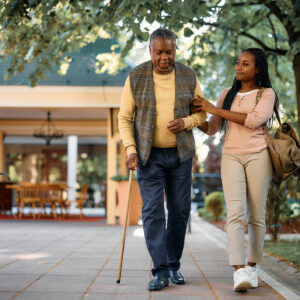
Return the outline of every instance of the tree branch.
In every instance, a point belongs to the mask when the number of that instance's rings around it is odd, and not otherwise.
[[[272,22],[269,13],[267,17],[269,22],[274,36],[275,48],[276,49],[278,48],[277,43],[277,35],[276,35],[274,26]]]
[[[288,51],[283,49],[275,48],[273,48],[273,49],[269,47],[259,39],[252,35],[246,32],[240,32],[240,34],[249,38],[253,40],[258,44],[266,51],[272,52],[276,53],[280,55],[286,55]]]
[[[257,20],[256,20],[255,24],[250,24],[250,22],[247,26],[247,28],[245,28],[246,32],[249,28],[250,29],[254,27],[262,21],[267,17],[268,18],[271,13],[272,12],[269,12],[265,15],[261,16],[261,18]]]
[[[271,48],[269,47],[259,39],[256,37],[246,32],[240,31],[237,30],[236,32],[253,40],[258,44],[266,51],[272,52],[276,53],[280,55],[286,55],[288,51],[289,50],[280,49],[276,47],[275,48]],[[194,21],[196,20],[190,19],[189,22],[191,22],[193,24],[210,26],[218,28],[222,25],[218,23],[211,23],[200,20]],[[235,30],[230,27],[228,27],[229,30],[233,30],[233,31]]]
[[[230,5],[234,7],[248,5],[257,5],[257,3],[255,2],[249,2],[251,3],[247,2],[243,2],[245,3],[234,3]]]
[[[295,32],[293,24],[288,19],[286,25],[284,25],[284,20],[288,18],[288,15],[283,13],[280,9],[276,4],[276,1],[267,1],[261,0],[257,2],[265,6],[278,18],[285,28],[289,37],[291,38],[291,35]]]
[[[248,3],[250,2],[245,2],[243,3],[232,3],[231,6],[233,7],[237,7],[247,5],[256,5],[259,3],[253,2]],[[225,5],[229,5],[227,4],[223,5],[219,5],[213,6],[219,8],[224,8]]]
[[[282,13],[279,7],[275,4],[276,2],[277,1],[272,1],[268,2],[264,0],[260,0],[259,2],[258,0],[258,4],[262,4],[268,8],[269,8],[272,13],[276,16],[277,16],[278,19],[282,21],[287,17],[287,15]]]

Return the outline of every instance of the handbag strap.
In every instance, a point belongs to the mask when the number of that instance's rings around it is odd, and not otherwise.
[[[256,99],[256,104],[258,103],[261,98],[263,91],[264,93],[265,88],[263,87],[261,88],[260,88],[257,94]],[[276,104],[275,102],[274,108],[274,112],[275,110],[276,117],[278,121],[280,126],[281,126],[282,122],[281,124],[281,121],[278,109]]]
[[[264,125],[263,123],[263,128],[265,132],[265,137],[267,144],[268,146],[269,144],[269,142],[271,138],[269,132],[268,128],[265,123]]]
[[[270,138],[270,136],[268,128],[266,125],[266,123],[264,123],[263,126],[263,128],[265,132],[266,136],[265,136],[267,144],[269,144]],[[256,104],[258,103],[261,98],[263,91],[264,93],[265,88],[263,87],[264,88],[260,88],[257,94],[256,99]],[[274,108],[276,116],[279,123],[281,126],[281,122],[278,110],[276,104],[275,105],[275,110]]]

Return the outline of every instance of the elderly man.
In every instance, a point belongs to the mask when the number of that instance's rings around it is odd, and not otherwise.
[[[149,291],[160,290],[169,285],[169,279],[176,284],[185,284],[184,277],[178,272],[183,249],[187,223],[190,211],[191,175],[192,161],[195,151],[194,140],[191,129],[204,123],[206,116],[204,112],[197,113],[190,115],[189,106],[196,95],[201,95],[200,85],[193,70],[175,61],[176,45],[176,36],[172,31],[160,28],[151,34],[149,47],[151,60],[139,65],[132,70],[126,81],[123,91],[119,116],[119,127],[121,138],[127,153],[126,165],[130,169],[137,170],[138,181],[143,202],[142,217],[146,244],[153,262],[153,278],[148,285]],[[164,208],[164,193],[166,197],[168,213],[167,227]]]

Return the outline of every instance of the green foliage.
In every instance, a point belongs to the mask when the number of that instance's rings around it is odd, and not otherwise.
[[[271,183],[268,194],[267,202],[266,207],[266,222],[268,231],[270,234],[273,241],[275,241],[278,239],[278,235],[280,231],[280,214],[281,214],[287,209],[286,205],[285,196],[283,189],[278,187],[272,183]]]
[[[218,220],[219,218],[222,214],[224,210],[224,197],[223,192],[213,192],[206,196],[205,199],[205,207],[206,211],[209,211],[213,216],[215,220]]]
[[[96,57],[97,61],[95,65],[96,69],[96,73],[99,74],[106,72],[113,75],[117,74],[119,70],[126,66],[120,59],[120,54],[116,53],[101,53],[103,54],[98,54]]]
[[[211,211],[206,210],[206,209],[204,206],[203,208],[200,208],[198,209],[198,213],[199,217],[200,217],[208,221],[212,221],[214,220],[214,216],[212,215]]]
[[[299,199],[297,200],[300,201],[300,188],[298,178],[294,176],[289,176],[284,183],[283,187],[284,187],[287,198]]]
[[[285,200],[283,204],[282,205],[282,210],[279,217],[280,222],[283,223],[287,224],[299,217],[300,195],[300,188],[298,178],[293,176],[290,176],[287,180],[286,179],[282,185],[281,183],[281,189],[283,192],[285,196]]]
[[[270,188],[268,193],[268,197],[266,207],[266,218],[267,230],[270,234],[273,241],[277,241],[281,228],[281,224],[285,224],[289,223],[293,218],[297,218],[299,210],[298,208],[300,199],[300,187],[298,183],[298,178],[291,176],[281,184],[279,188],[272,183],[271,182]]]
[[[278,1],[261,0],[245,1],[228,0],[223,2],[219,1],[146,0],[137,1],[133,0],[83,0],[79,1],[65,0],[54,1],[2,0],[0,8],[0,59],[9,61],[6,78],[22,71],[27,63],[35,63],[35,70],[29,77],[30,84],[34,86],[40,80],[44,78],[46,72],[59,65],[62,75],[67,69],[68,59],[65,59],[66,53],[79,50],[88,43],[93,42],[104,34],[109,34],[118,40],[121,45],[121,56],[125,57],[136,44],[148,40],[151,24],[166,27],[189,38],[192,42],[183,41],[182,58],[195,70],[205,89],[205,96],[216,98],[223,88],[230,86],[233,80],[233,62],[241,50],[250,47],[261,47],[268,53],[272,81],[281,102],[281,108],[286,117],[296,124],[297,116],[294,74],[300,59],[300,8],[299,1],[286,0]],[[108,70],[99,61],[98,70]],[[103,58],[105,64],[109,64],[109,60]],[[297,99],[299,109],[300,99]]]
[[[77,167],[77,179],[80,185],[96,183],[106,182],[107,170],[107,160],[106,155],[101,155],[99,156],[90,157],[88,156],[84,158],[83,158],[79,156],[78,158]]]
[[[125,176],[118,174],[110,178],[111,180],[119,182],[120,181],[127,181],[129,180],[129,176]]]
[[[116,38],[118,35],[117,28],[112,26],[111,19],[113,12],[109,13],[114,5],[104,5],[104,1],[91,1],[87,0],[79,1],[33,1],[5,0],[1,2],[0,15],[0,57],[2,61],[9,59],[10,66],[7,71],[7,77],[22,71],[27,63],[35,63],[35,71],[29,76],[29,81],[32,86],[36,85],[38,81],[44,78],[46,72],[67,62],[63,59],[63,55],[72,51],[78,51],[87,44],[93,42],[98,38],[103,36],[104,31],[110,32],[114,31]]]
[[[126,176],[119,174],[116,175],[110,178],[111,180],[119,182],[120,181],[128,181],[129,179],[129,175]],[[133,175],[133,180],[136,180],[137,179],[136,174],[136,172],[134,172]]]
[[[294,202],[296,203],[292,203],[290,207],[290,217],[293,218],[299,218],[300,214],[300,203]]]
[[[271,254],[282,257],[285,260],[296,265],[299,269],[300,265],[300,240],[290,240],[292,241],[285,240],[281,240],[276,242],[272,241],[265,241],[264,247],[264,251],[265,251]]]

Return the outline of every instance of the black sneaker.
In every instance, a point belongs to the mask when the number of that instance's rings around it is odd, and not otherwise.
[[[163,275],[155,275],[151,281],[149,282],[148,286],[148,290],[151,291],[156,291],[161,290],[169,285],[169,281],[168,277],[167,277]]]

